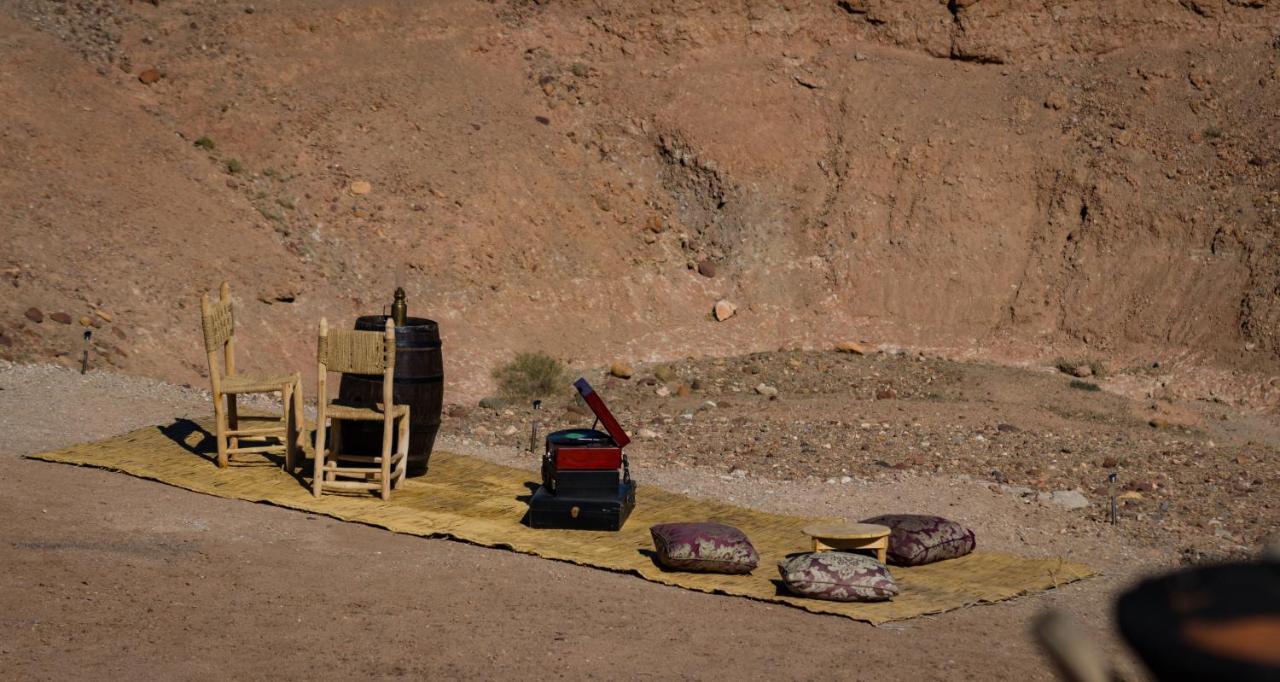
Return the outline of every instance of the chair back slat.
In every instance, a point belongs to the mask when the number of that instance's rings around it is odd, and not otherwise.
[[[318,359],[327,371],[369,375],[383,374],[388,366],[393,362],[394,344],[387,345],[383,332],[344,330],[334,330],[318,338]]]
[[[212,302],[202,309],[202,323],[205,346],[208,353],[221,350],[234,334],[234,319],[231,300]]]

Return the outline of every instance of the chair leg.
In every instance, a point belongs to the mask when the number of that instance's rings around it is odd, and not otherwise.
[[[237,430],[239,427],[238,423],[237,394],[226,394],[227,409],[226,413],[227,417],[228,425],[231,430]],[[229,440],[229,449],[235,449],[239,447],[239,437],[232,436]]]
[[[400,467],[399,474],[396,481],[398,487],[405,480],[407,472],[407,456],[409,448],[410,434],[410,421],[408,415],[404,415],[401,419],[399,430],[399,438],[398,449],[400,456]]]
[[[321,496],[323,479],[323,469],[325,460],[326,438],[326,427],[323,420],[323,416],[320,416],[317,421],[316,428],[316,437],[313,462],[313,494],[316,498]]]
[[[217,451],[217,466],[225,469],[228,465],[227,427],[225,409],[222,395],[214,393],[213,399],[215,416],[215,436]]]
[[[332,417],[330,429],[332,445],[330,449],[329,458],[337,465],[339,462],[339,457],[343,443],[342,426],[343,421]],[[337,480],[337,475],[329,471],[326,475],[326,481],[333,481]]]
[[[305,449],[307,429],[303,404],[304,398],[301,381],[295,384],[294,392],[294,401],[292,407],[294,411],[293,416],[295,425],[296,445],[296,453],[300,454],[305,458]]]
[[[290,383],[282,386],[282,418],[285,428],[285,462],[284,467],[287,472],[292,473],[295,468],[297,439],[295,433],[297,426],[293,417],[292,401],[294,400],[294,385]]]

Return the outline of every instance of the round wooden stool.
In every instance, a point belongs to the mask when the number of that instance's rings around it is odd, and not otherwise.
[[[804,527],[803,532],[811,537],[813,542],[813,551],[841,551],[872,550],[881,563],[885,562],[891,529],[883,525],[860,523],[819,523]]]

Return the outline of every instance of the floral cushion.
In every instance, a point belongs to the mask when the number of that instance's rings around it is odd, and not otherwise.
[[[658,561],[664,567],[676,570],[739,574],[748,573],[758,565],[758,554],[746,535],[735,527],[713,522],[660,523],[650,528],[654,543]]]
[[[878,524],[889,527],[891,531],[887,555],[888,563],[903,566],[915,566],[963,556],[973,551],[976,545],[974,532],[957,523],[938,516],[902,514],[889,514],[866,519],[864,523]]]
[[[825,551],[794,555],[779,563],[778,567],[782,578],[788,589],[795,595],[833,601],[883,601],[891,599],[899,593],[899,588],[885,566],[874,558],[867,555],[836,551]]]

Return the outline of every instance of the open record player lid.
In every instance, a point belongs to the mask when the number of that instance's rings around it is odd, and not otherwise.
[[[580,378],[574,382],[574,386],[599,420],[601,424],[613,439],[618,447],[625,447],[631,440],[603,401],[590,385],[585,378]]]

